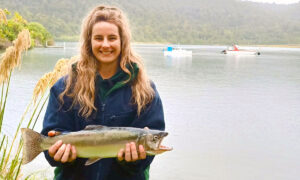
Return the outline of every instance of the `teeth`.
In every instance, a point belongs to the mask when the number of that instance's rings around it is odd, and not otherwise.
[[[102,54],[106,55],[111,54],[110,50],[109,52],[102,52]]]

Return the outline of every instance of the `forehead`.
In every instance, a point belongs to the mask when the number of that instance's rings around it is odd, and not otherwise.
[[[101,21],[96,23],[95,23],[92,29],[92,35],[119,35],[119,31],[117,26],[114,24],[109,22]]]

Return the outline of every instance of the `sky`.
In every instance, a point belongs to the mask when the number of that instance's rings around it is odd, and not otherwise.
[[[247,0],[250,1],[257,2],[270,3],[283,4],[287,4],[298,3],[300,0]]]

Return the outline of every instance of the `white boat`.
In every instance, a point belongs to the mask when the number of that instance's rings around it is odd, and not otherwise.
[[[185,50],[181,48],[174,48],[170,46],[168,46],[166,51],[165,49],[164,52],[164,56],[167,56],[180,57],[192,56],[192,51]]]
[[[252,50],[240,49],[237,45],[233,45],[233,46],[227,49],[222,51],[222,53],[229,55],[260,55],[260,52],[256,51],[257,50]]]

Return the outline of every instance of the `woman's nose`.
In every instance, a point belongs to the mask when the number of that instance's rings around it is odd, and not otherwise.
[[[105,38],[103,41],[103,42],[102,46],[105,47],[109,47],[110,46],[108,40]]]

